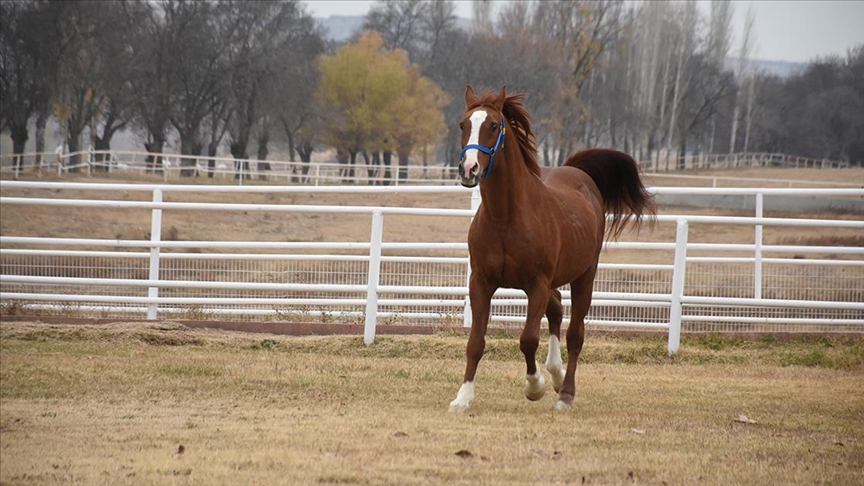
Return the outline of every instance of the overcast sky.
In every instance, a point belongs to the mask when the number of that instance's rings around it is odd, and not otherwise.
[[[748,7],[752,5],[755,15],[754,31],[756,36],[756,51],[754,57],[761,59],[806,62],[818,57],[834,54],[844,56],[849,48],[858,44],[864,44],[864,0],[739,0],[734,2],[733,26],[736,34],[732,55],[736,51]],[[314,17],[328,17],[332,15],[365,15],[374,1],[305,0]],[[456,0],[456,16],[471,19],[471,0]],[[710,8],[710,0],[699,0],[698,4],[706,16]],[[502,4],[505,0],[493,0],[493,4]]]

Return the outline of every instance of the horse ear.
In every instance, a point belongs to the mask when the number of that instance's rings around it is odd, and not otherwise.
[[[465,102],[466,106],[470,106],[476,99],[476,96],[473,88],[469,85],[466,86],[465,97]]]
[[[496,101],[496,108],[500,111],[502,111],[505,103],[506,97],[506,85],[503,85],[501,88],[498,99]]]

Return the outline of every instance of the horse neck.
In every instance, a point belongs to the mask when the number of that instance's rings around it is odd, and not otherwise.
[[[519,209],[529,207],[532,190],[540,181],[526,166],[520,150],[514,139],[505,142],[504,151],[496,155],[492,170],[488,178],[481,181],[480,189],[484,210],[492,222],[505,224],[512,220],[518,213]]]

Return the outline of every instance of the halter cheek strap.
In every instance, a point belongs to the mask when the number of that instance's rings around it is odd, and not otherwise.
[[[460,152],[460,158],[461,160],[468,149],[475,149],[486,154],[490,157],[489,163],[485,172],[484,171],[483,179],[488,178],[493,166],[494,156],[498,149],[503,146],[504,138],[506,130],[506,126],[503,118],[500,122],[500,130],[495,145],[491,149],[481,145],[473,144],[466,145]]]

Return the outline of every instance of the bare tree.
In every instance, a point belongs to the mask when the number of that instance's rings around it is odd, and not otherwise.
[[[0,96],[3,106],[0,112],[0,132],[9,131],[13,144],[13,154],[22,154],[29,136],[28,129],[29,121],[38,112],[40,105],[48,90],[47,81],[42,75],[39,64],[48,63],[35,28],[38,15],[38,4],[34,2],[1,2],[0,7],[0,83]],[[17,156],[14,160],[14,166],[18,171],[23,167],[23,160]]]
[[[731,31],[731,19],[733,12],[733,7],[729,0],[718,0],[711,3],[710,18],[710,25],[707,42],[707,61],[718,69],[714,71],[722,71],[725,61],[730,49]],[[710,136],[708,149],[709,153],[714,152],[714,147],[716,128],[716,118],[713,114],[710,118]]]
[[[738,56],[738,66],[736,72],[736,77],[739,81],[739,87],[745,89],[739,89],[735,98],[734,107],[732,117],[731,138],[729,146],[729,153],[736,153],[736,141],[741,107],[742,103],[752,106],[752,101],[749,103],[747,98],[752,98],[753,89],[747,90],[746,84],[752,85],[752,63],[750,59],[753,49],[753,24],[755,20],[755,16],[751,5],[748,9],[740,48]]]
[[[315,126],[319,117],[314,100],[314,95],[319,76],[317,62],[320,55],[324,53],[325,48],[323,34],[309,16],[302,16],[298,20],[291,48],[280,53],[279,70],[272,85],[272,102],[268,104],[272,109],[272,119],[280,123],[287,138],[289,151],[289,160],[295,161],[295,154],[299,155],[302,162],[310,162],[312,149],[315,142]],[[303,167],[303,174],[308,173],[308,165]]]
[[[118,10],[111,20],[113,27],[104,31],[105,38],[101,42],[104,61],[109,68],[103,71],[103,91],[105,95],[95,119],[94,148],[104,153],[96,154],[96,160],[107,160],[108,156],[104,151],[110,150],[113,136],[128,126],[135,115],[136,101],[136,94],[131,83],[132,67],[138,62],[132,44],[140,39],[139,30],[146,19],[147,9],[143,4],[136,2],[125,2],[111,6]]]
[[[184,155],[199,155],[202,149],[201,130],[205,118],[217,107],[222,89],[225,66],[226,39],[230,38],[236,25],[230,22],[218,23],[218,5],[207,2],[168,2],[165,7],[167,20],[176,26],[176,45],[170,54],[170,66],[175,80],[171,97],[172,110],[170,120],[180,137],[180,153]],[[195,158],[181,158],[181,167],[195,167]],[[182,169],[181,176],[194,176],[196,171],[191,169]]]
[[[77,154],[82,148],[81,136],[85,129],[90,128],[91,141],[95,144],[96,135],[95,120],[108,100],[107,93],[111,57],[108,52],[114,49],[122,27],[119,23],[121,19],[119,3],[99,4],[88,2],[53,2],[48,4],[50,9],[56,9],[56,28],[57,42],[66,49],[58,59],[57,86],[53,91],[54,115],[64,124],[68,148],[73,154],[71,162],[75,164],[78,160]]]
[[[310,16],[302,9],[298,1],[252,3],[236,0],[224,0],[225,17],[237,26],[229,41],[228,50],[230,107],[228,117],[229,146],[232,156],[236,159],[237,177],[241,177],[241,171],[248,170],[248,146],[250,138],[260,118],[267,114],[263,104],[273,99],[266,96],[273,91],[272,84],[279,81],[275,76],[280,72],[281,53],[292,48],[298,37],[298,32],[302,32],[301,24],[311,22]]]
[[[691,68],[691,61],[696,53],[697,43],[696,31],[697,19],[696,5],[694,1],[685,2],[681,11],[677,40],[675,48],[677,56],[677,62],[675,73],[674,89],[666,141],[667,163],[675,133],[676,124],[679,113],[679,105],[686,95],[691,79],[694,74]]]
[[[363,29],[378,31],[385,46],[388,50],[401,49],[407,52],[410,59],[417,59],[423,35],[423,30],[428,11],[433,2],[423,1],[402,0],[388,1],[379,0],[372,5],[364,21]]]

